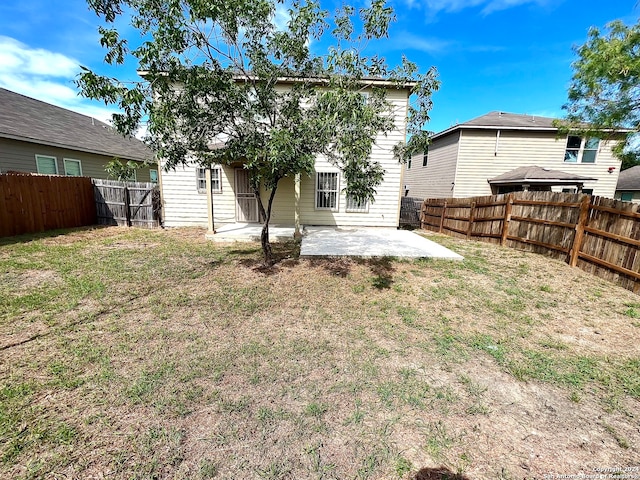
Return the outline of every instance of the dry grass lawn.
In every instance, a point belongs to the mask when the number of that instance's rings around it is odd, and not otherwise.
[[[325,259],[298,259],[296,244],[277,246],[280,262],[270,270],[259,269],[260,252],[257,244],[220,245],[205,241],[201,230],[144,231],[106,228],[0,241],[0,478],[223,479],[541,478],[551,474],[627,473],[627,478],[640,478],[640,297],[561,262],[537,255],[434,235],[433,239],[466,256],[465,262]]]

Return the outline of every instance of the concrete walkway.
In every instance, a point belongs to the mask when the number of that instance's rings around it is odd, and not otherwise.
[[[391,228],[321,227],[306,227],[301,246],[301,257],[324,256],[343,256],[376,257],[387,256],[401,258],[434,258],[462,261],[462,256],[438,244],[410,231]]]
[[[463,260],[462,256],[438,244],[412,232],[393,228],[331,227],[304,227],[301,248],[301,257],[330,256],[381,257],[387,256],[401,258],[433,258],[453,260]],[[219,227],[213,235],[207,234],[208,239],[218,242],[259,242],[262,226],[258,224],[237,223]],[[270,240],[274,242],[293,240],[295,229],[291,226],[278,226],[270,225]]]
[[[207,238],[216,242],[260,242],[261,238],[262,225],[251,223],[236,223],[222,226],[216,229],[216,234],[206,234]],[[295,228],[287,226],[279,226],[269,225],[270,240],[275,242],[293,240],[294,236]]]

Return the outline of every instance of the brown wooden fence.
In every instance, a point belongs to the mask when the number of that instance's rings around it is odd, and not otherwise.
[[[636,293],[640,291],[640,205],[590,195],[547,192],[517,192],[509,194],[459,199],[428,199],[423,202],[420,215],[422,228],[464,238],[492,242],[518,249],[547,254],[566,260],[569,264],[616,283]]]
[[[158,227],[160,223],[160,199],[158,187],[152,183],[115,181],[111,180],[93,179],[98,223],[104,225],[137,226],[137,227],[154,228]]]
[[[77,227],[96,224],[96,212],[93,194],[93,187],[90,178],[82,177],[51,176],[28,174],[0,174],[0,237],[40,232],[56,229]]]

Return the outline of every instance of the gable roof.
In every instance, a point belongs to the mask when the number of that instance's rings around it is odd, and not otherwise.
[[[554,185],[583,183],[589,181],[596,181],[596,178],[585,177],[556,170],[534,166],[523,166],[510,171],[496,177],[487,181],[492,184],[515,184],[526,183]]]
[[[498,111],[493,111],[460,124],[455,125],[431,136],[432,141],[433,140],[459,130],[468,129],[509,130],[546,131],[557,132],[558,128],[553,125],[553,121],[560,120],[555,118],[524,114],[517,114]],[[615,133],[630,132],[631,130],[624,128],[620,128],[610,133]]]
[[[628,169],[624,170],[619,173],[618,184],[617,182],[616,190],[622,190],[631,191],[640,190],[640,166],[635,166]]]
[[[154,161],[154,154],[144,143],[137,139],[124,137],[113,130],[109,125],[84,115],[31,98],[0,87],[0,137],[98,154],[140,161]]]
[[[522,114],[516,114],[497,111],[493,111],[460,124],[457,124],[447,129],[437,133],[430,138],[435,139],[458,130],[467,129],[493,129],[516,130],[549,131],[558,131],[553,125],[554,118]]]

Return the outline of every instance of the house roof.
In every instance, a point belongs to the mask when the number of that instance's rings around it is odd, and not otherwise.
[[[555,132],[559,129],[553,125],[555,118],[524,114],[517,114],[498,111],[493,111],[463,123],[457,124],[449,128],[435,134],[430,138],[433,140],[459,130],[469,129],[509,130],[548,131]],[[629,129],[621,128],[615,132],[629,132]]]
[[[597,181],[596,178],[585,177],[556,170],[534,166],[519,167],[487,181],[491,184],[520,184],[524,183],[535,184],[555,185],[570,184],[577,184],[589,181]]]
[[[113,130],[109,125],[84,115],[37,100],[2,88],[0,90],[0,137],[115,157],[140,161],[154,161],[153,152],[142,142],[136,138],[124,137]]]
[[[640,190],[640,166],[635,166],[628,169],[624,170],[619,173],[618,184],[617,182],[616,190],[633,191]]]

